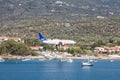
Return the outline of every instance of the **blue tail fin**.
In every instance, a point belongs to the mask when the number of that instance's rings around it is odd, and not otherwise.
[[[47,39],[41,34],[43,33],[39,33],[39,37],[41,41],[45,41]]]

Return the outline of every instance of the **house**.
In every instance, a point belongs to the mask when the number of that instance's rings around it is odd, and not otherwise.
[[[30,46],[29,48],[32,50],[38,50],[43,49],[43,47],[37,46]]]
[[[15,40],[13,41],[20,42],[21,40],[21,38],[11,37],[7,38],[10,40]]]
[[[95,47],[94,52],[97,53],[119,53],[120,51],[120,46],[109,47],[105,46],[103,47]]]
[[[120,48],[116,46],[114,47],[110,47],[108,50],[109,54],[110,53],[114,52],[115,53],[120,51]]]
[[[101,47],[95,47],[94,52],[97,53],[107,53],[107,50],[105,48]]]
[[[8,37],[4,36],[0,36],[0,43],[6,40],[8,40]]]
[[[23,42],[24,43],[23,39],[22,41],[21,38],[13,37],[0,36],[0,43],[7,40],[13,40],[17,42]]]

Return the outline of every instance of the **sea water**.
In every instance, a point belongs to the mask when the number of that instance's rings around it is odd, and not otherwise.
[[[27,61],[15,60],[8,60],[4,62],[1,62],[0,65],[0,80],[120,80],[120,61],[118,60],[113,61],[115,62],[111,62],[107,60],[98,60],[98,61],[93,63],[94,65],[90,67],[91,66],[85,67],[83,67],[81,66],[82,60],[75,60],[71,63],[65,61],[61,62],[60,60],[31,60]]]

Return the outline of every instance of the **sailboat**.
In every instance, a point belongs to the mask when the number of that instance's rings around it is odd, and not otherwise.
[[[88,59],[83,61],[81,65],[84,66],[93,66],[93,63],[90,62],[89,57]]]

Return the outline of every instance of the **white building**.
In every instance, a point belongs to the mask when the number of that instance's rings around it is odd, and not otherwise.
[[[12,37],[0,36],[0,43],[7,40],[13,40],[17,42],[23,42],[23,43],[25,42],[21,40],[21,38]]]

